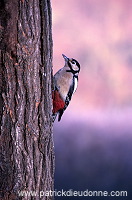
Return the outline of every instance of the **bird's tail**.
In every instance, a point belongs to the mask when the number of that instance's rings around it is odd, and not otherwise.
[[[57,116],[57,113],[53,113],[52,116],[52,122],[54,123],[55,120]]]

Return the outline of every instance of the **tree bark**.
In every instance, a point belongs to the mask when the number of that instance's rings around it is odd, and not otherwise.
[[[51,11],[50,0],[1,0],[0,5],[0,86],[0,121],[1,125],[0,144],[0,199],[5,200],[10,199],[24,199],[48,200],[53,198],[50,196],[40,196],[40,191],[48,191],[53,190],[54,184],[54,155],[52,131],[52,102],[51,91],[52,69],[52,52]],[[35,192],[34,195],[30,193],[28,196],[22,194],[22,191]]]

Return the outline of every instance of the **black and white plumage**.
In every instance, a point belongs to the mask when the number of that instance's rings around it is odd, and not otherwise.
[[[65,63],[64,67],[59,70],[54,76],[54,83],[53,100],[53,122],[55,119],[57,114],[59,114],[58,119],[58,121],[60,121],[63,114],[63,113],[69,104],[70,101],[73,95],[77,88],[78,80],[78,75],[80,71],[80,64],[75,59],[71,58],[71,59],[62,54],[63,57],[65,61]]]

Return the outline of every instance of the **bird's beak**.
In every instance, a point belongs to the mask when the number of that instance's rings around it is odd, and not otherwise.
[[[62,55],[63,57],[66,62],[68,62],[69,58],[67,57],[63,54]]]

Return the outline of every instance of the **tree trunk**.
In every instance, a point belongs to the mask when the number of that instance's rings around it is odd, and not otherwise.
[[[50,196],[45,196],[43,192],[53,190],[54,168],[54,154],[52,132],[52,103],[51,90],[52,68],[52,44],[51,21],[51,11],[50,0],[1,0],[0,3],[0,80],[0,121],[1,125],[0,146],[0,199],[4,200],[5,199],[21,199],[26,200],[34,199],[38,200],[41,199],[48,200],[53,198]]]

